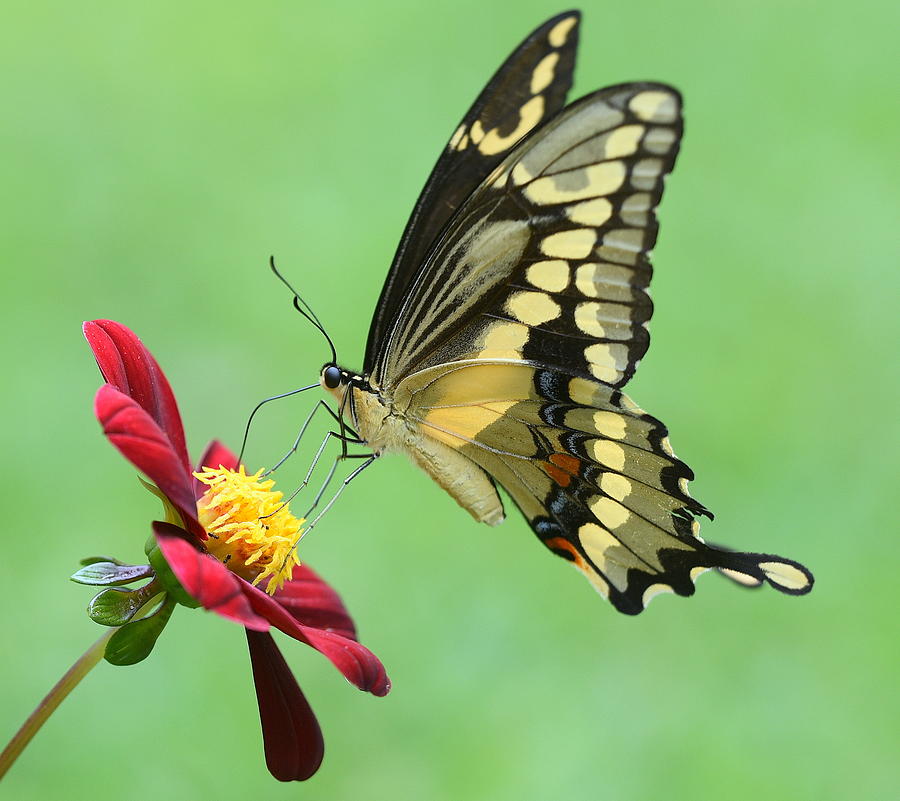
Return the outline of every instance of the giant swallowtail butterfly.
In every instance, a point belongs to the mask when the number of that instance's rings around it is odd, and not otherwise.
[[[789,595],[809,592],[814,578],[804,566],[776,555],[727,551],[700,540],[698,517],[711,514],[687,493],[692,471],[672,453],[665,426],[633,403],[622,391],[648,347],[650,253],[657,236],[656,212],[666,175],[673,169],[682,131],[682,101],[678,91],[662,83],[636,82],[604,88],[565,106],[572,80],[580,15],[570,11],[547,21],[527,37],[498,70],[455,130],[416,203],[389,272],[371,324],[362,373],[348,371],[331,362],[322,367],[320,383],[339,402],[339,416],[377,456],[390,451],[405,453],[477,520],[495,526],[505,517],[497,486],[504,488],[546,548],[574,564],[621,613],[637,614],[661,591],[691,596],[697,574],[714,568],[745,584],[768,584]]]

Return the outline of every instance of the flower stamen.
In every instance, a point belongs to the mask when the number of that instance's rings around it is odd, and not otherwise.
[[[268,578],[266,592],[273,595],[285,581],[291,578],[295,566],[300,564],[293,548],[302,531],[303,519],[298,519],[290,512],[289,504],[282,501],[283,493],[273,490],[274,480],[261,480],[263,469],[248,477],[242,464],[237,471],[205,467],[193,475],[209,488],[197,503],[198,519],[210,537],[205,544],[209,552],[235,573],[255,585]]]

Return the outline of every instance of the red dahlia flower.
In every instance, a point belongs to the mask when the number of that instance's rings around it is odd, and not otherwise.
[[[317,720],[269,632],[272,626],[322,653],[357,687],[383,697],[391,685],[377,656],[356,641],[355,626],[336,592],[307,566],[298,564],[292,550],[303,521],[295,519],[270,481],[246,475],[233,453],[216,441],[209,446],[194,473],[189,462],[181,420],[172,390],[156,361],[133,332],[117,322],[100,320],[84,324],[84,332],[106,382],[96,393],[95,412],[107,437],[133,465],[152,481],[167,510],[166,521],[152,523],[153,537],[148,543],[149,566],[137,567],[104,560],[86,560],[87,566],[72,578],[85,583],[116,585],[151,576],[151,583],[133,592],[111,586],[96,597],[88,609],[96,621],[120,627],[106,645],[105,658],[116,664],[130,664],[147,656],[176,604],[205,608],[242,625],[246,630],[269,770],[279,781],[304,780],[313,775],[321,763],[324,746]],[[135,614],[142,607],[147,610],[152,599],[156,611],[143,618]],[[266,592],[255,585],[268,578]]]

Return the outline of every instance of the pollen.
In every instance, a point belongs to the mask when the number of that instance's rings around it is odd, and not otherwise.
[[[274,480],[261,480],[262,470],[248,477],[242,464],[238,471],[205,467],[193,475],[209,488],[197,502],[198,518],[210,538],[204,543],[209,552],[235,573],[255,585],[268,578],[266,592],[273,595],[283,583],[291,577],[294,567],[300,564],[294,550],[305,520],[296,518],[291,512],[280,491],[273,490]]]

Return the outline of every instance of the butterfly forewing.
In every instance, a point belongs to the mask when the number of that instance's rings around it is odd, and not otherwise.
[[[437,237],[456,210],[525,135],[561,110],[571,86],[578,38],[579,13],[575,11],[557,15],[532,32],[502,65],[461,121],[434,168],[411,214],[381,294],[370,329],[364,364],[365,371],[372,373],[376,359],[393,324],[403,299]]]
[[[645,291],[651,276],[648,254],[656,239],[655,208],[661,196],[664,177],[673,166],[681,131],[680,98],[675,90],[658,84],[632,84],[603,90],[583,98],[520,144],[467,201],[432,253],[408,295],[388,344],[377,381],[386,386],[426,366],[463,358],[489,358],[508,353],[543,364],[558,364],[616,386],[626,382],[650,342],[646,328],[653,307]]]

